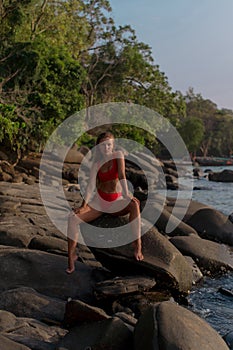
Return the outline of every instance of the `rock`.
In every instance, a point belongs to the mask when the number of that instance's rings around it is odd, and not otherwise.
[[[67,255],[67,242],[63,239],[58,238],[54,237],[44,236],[43,237],[39,236],[38,237],[34,237],[31,241],[28,247],[30,249],[35,249],[50,252],[54,252],[58,253],[59,252]]]
[[[5,172],[1,171],[0,172],[0,181],[8,182],[12,181],[13,178],[12,175],[9,174]]]
[[[28,347],[11,340],[0,334],[0,340],[1,348],[4,350],[33,350]]]
[[[227,244],[233,246],[233,223],[229,220],[227,216],[224,215],[218,211],[212,208],[203,208],[196,212],[187,222],[187,224],[194,228],[198,232],[201,237],[208,239],[213,240]]]
[[[65,270],[67,265],[67,258],[62,256],[34,250],[32,251],[24,249],[5,247],[5,249],[0,249],[0,264],[1,268],[0,273],[0,277],[1,283],[0,288],[0,292],[22,286],[33,288],[38,292],[45,295],[65,300],[69,297],[79,299],[85,302],[93,302],[93,287],[96,282],[93,276],[95,269],[76,261],[76,271],[70,275],[66,274]]]
[[[192,280],[192,271],[190,266],[182,255],[169,241],[147,222],[143,219],[143,224],[147,232],[142,237],[144,260],[139,262],[134,259],[133,254],[133,249],[132,244],[110,248],[99,248],[89,247],[101,264],[118,275],[132,275],[139,274],[151,276],[165,285],[180,292],[187,292],[191,288]],[[99,227],[111,227],[111,225],[119,226],[128,222],[126,218],[113,217],[109,215],[104,215],[91,223]],[[82,224],[81,231],[85,242],[86,237],[92,237],[97,242],[98,238],[90,225]],[[130,235],[127,228],[125,233],[123,229],[123,225],[118,234],[119,242],[124,241],[121,235]],[[104,242],[108,241],[103,232],[103,237],[101,238]],[[111,235],[108,230],[108,240]]]
[[[225,335],[224,336],[223,338],[227,344],[229,346],[230,350],[233,350],[233,331],[230,332]]]
[[[218,290],[221,294],[226,295],[232,297],[233,297],[233,290],[230,290],[223,287],[220,287]]]
[[[14,323],[15,325],[16,317],[13,313],[4,310],[0,310],[0,333],[4,331],[6,331],[11,328]]]
[[[185,256],[186,259],[192,268],[193,276],[193,285],[197,284],[199,282],[203,279],[203,275],[202,273],[193,259],[189,256]]]
[[[163,208],[163,206],[153,201],[152,200],[146,211],[143,215],[146,219],[152,223],[156,222],[155,223],[155,225],[161,233],[162,232],[166,233],[166,227],[169,220],[171,225],[173,225],[174,229],[170,232],[169,231],[169,236],[181,235],[183,236],[184,235],[197,234],[197,233],[194,228],[193,228],[189,225],[185,223],[173,215],[167,210],[166,209],[167,207]]]
[[[13,216],[1,218],[0,235],[0,244],[7,245],[5,246],[27,247],[29,244],[32,238],[36,233],[36,228],[32,226],[28,220],[22,217]]]
[[[134,316],[128,314],[124,312],[118,312],[114,314],[114,317],[117,317],[121,319],[124,323],[133,327],[135,327],[136,323],[137,323],[137,319],[133,317]]]
[[[8,160],[8,156],[2,151],[0,151],[0,160],[4,160],[7,161]]]
[[[106,280],[102,282],[97,283],[94,288],[95,294],[97,298],[104,298],[108,297],[117,298],[120,296],[129,294],[137,292],[143,292],[151,289],[156,285],[156,281],[151,278],[139,276],[127,276],[125,277],[116,277],[111,280]]]
[[[101,309],[100,308],[89,305],[79,300],[72,300],[67,302],[66,307],[64,318],[64,322],[63,322],[66,327],[72,327],[76,324],[80,323],[93,322],[104,320],[109,318],[111,316],[109,316]]]
[[[223,182],[233,182],[233,171],[231,170],[226,169],[221,172],[213,172],[209,173],[208,178],[210,181]]]
[[[64,162],[67,163],[79,163],[79,165],[82,161],[84,157],[84,156],[81,152],[76,149],[73,149],[73,148],[69,150],[65,158]]]
[[[46,296],[35,291],[34,289],[26,287],[22,287],[5,291],[0,294],[0,309],[8,311],[19,317],[35,318],[42,321],[47,319],[62,323],[65,311],[65,301],[60,300]]]
[[[183,217],[182,221],[186,223],[187,223],[188,219],[193,215],[199,210],[203,208],[211,208],[204,204],[193,200],[185,199],[179,199],[168,197],[167,202],[165,209],[171,213],[176,217]]]
[[[134,338],[134,350],[158,350],[162,349],[171,350],[175,349],[190,350],[227,350],[228,348],[226,344],[217,332],[206,322],[190,311],[174,303],[167,301],[165,301],[150,308],[141,315],[135,327]]]
[[[55,344],[63,337],[67,334],[68,331],[56,326],[49,326],[39,321],[29,318],[16,318],[15,322],[10,329],[8,329],[1,335],[3,335],[10,340],[16,342],[21,343],[22,348],[18,348],[23,350],[25,349],[40,350],[55,350]],[[9,348],[4,348],[2,349],[6,350]],[[13,349],[18,349],[17,347]]]
[[[127,349],[128,350],[133,350],[133,339],[132,334],[126,325],[118,318],[109,318],[109,319],[97,322],[88,323],[83,325],[74,327],[70,331],[58,344],[57,348],[60,349],[64,348],[70,350],[78,350],[91,349],[100,350],[104,349],[119,350]]]
[[[219,273],[229,270],[233,270],[233,257],[228,246],[220,244],[194,236],[189,236],[187,237],[174,237],[170,239],[170,242],[176,246],[183,254],[191,256],[195,261],[202,271],[206,272],[208,269],[213,275]]]

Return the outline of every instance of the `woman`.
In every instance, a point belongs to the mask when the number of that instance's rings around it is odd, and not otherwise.
[[[81,207],[73,210],[69,216],[68,223],[68,267],[66,272],[70,274],[75,270],[75,261],[77,260],[76,247],[78,238],[79,226],[80,222],[89,222],[99,217],[105,212],[110,212],[116,216],[125,215],[129,213],[129,220],[131,223],[133,232],[135,235],[136,239],[133,243],[134,247],[134,258],[139,261],[143,259],[141,243],[141,222],[139,201],[134,197],[129,197],[128,188],[126,179],[124,157],[122,151],[114,151],[114,135],[108,131],[99,135],[96,143],[98,150],[97,154],[99,159],[96,158],[91,170],[89,181]],[[97,186],[97,192],[90,202],[91,196]]]

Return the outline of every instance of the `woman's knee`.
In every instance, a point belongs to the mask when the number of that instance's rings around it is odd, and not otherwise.
[[[140,211],[140,202],[137,198],[133,197],[131,200],[130,205],[131,210],[138,211]]]
[[[79,221],[78,216],[77,218],[77,214],[75,214],[72,210],[68,215],[68,219],[69,223],[78,223]]]

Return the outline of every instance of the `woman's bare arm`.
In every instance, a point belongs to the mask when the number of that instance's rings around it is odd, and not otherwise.
[[[97,165],[98,164],[94,163],[91,168],[90,172],[90,176],[89,179],[85,192],[83,200],[81,207],[81,208],[85,208],[89,202],[94,191],[96,187],[96,182],[97,170]]]
[[[115,157],[116,155],[118,167],[118,174],[119,178],[122,188],[122,193],[123,197],[129,197],[129,193],[128,188],[125,171],[125,161],[123,153],[121,151],[117,151]]]

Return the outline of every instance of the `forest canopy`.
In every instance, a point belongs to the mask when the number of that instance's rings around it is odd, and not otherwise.
[[[202,155],[231,155],[233,147],[233,111],[225,109],[219,110],[214,102],[205,99],[190,88],[185,96],[178,91],[173,91],[165,74],[155,62],[150,47],[145,43],[139,41],[134,30],[128,25],[118,27],[112,18],[112,10],[108,0],[0,0],[0,138],[0,142],[6,149],[16,152],[19,156],[31,150],[41,151],[48,137],[57,125],[75,112],[100,103],[117,102],[132,102],[154,110],[170,121],[179,131],[191,153]],[[127,134],[156,151],[156,140],[152,140],[149,134],[145,134],[142,130],[131,129],[122,127],[123,134]]]

